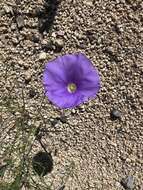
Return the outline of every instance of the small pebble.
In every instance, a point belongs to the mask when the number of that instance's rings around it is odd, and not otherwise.
[[[31,81],[31,77],[32,77],[30,72],[28,71],[26,71],[25,74],[25,83],[27,84]]]
[[[116,109],[113,109],[110,114],[110,115],[113,120],[120,119],[121,117],[121,112]]]
[[[23,16],[18,16],[16,19],[17,25],[20,30],[24,25],[24,20]]]
[[[115,27],[115,31],[119,34],[123,32],[123,30],[122,25],[116,24]]]
[[[58,118],[54,118],[54,119],[50,121],[53,128],[59,121],[59,119]]]
[[[47,56],[45,52],[41,52],[39,55],[39,60],[43,60],[46,59]]]
[[[19,5],[20,5],[21,1],[22,0],[16,0],[16,4]]]
[[[16,29],[16,25],[17,24],[13,23],[11,25],[11,30],[15,30]]]
[[[29,92],[29,97],[32,98],[35,96],[36,96],[37,93],[36,93],[35,89],[30,89]]]
[[[55,50],[56,52],[60,52],[62,49],[64,45],[64,41],[61,39],[56,39],[54,42],[56,49]]]
[[[32,38],[32,40],[34,43],[38,43],[39,42],[39,38],[35,35],[33,33]]]
[[[19,42],[20,41],[16,38],[12,38],[12,41],[14,45],[17,45]]]
[[[57,36],[55,32],[52,32],[51,37],[56,38]]]
[[[58,31],[57,34],[58,36],[62,36],[62,38],[65,34],[65,32],[63,31]]]
[[[0,10],[0,17],[4,15],[5,15],[5,10]]]
[[[45,39],[41,41],[41,43],[42,45],[46,45],[47,43],[47,39],[46,41]]]
[[[59,119],[62,123],[66,123],[67,121],[67,117],[63,115],[63,117],[62,115]]]
[[[86,0],[83,1],[84,5],[89,6],[93,6],[93,5],[92,1]]]
[[[64,190],[65,189],[65,185],[63,185],[57,190]]]
[[[134,180],[133,176],[129,176],[121,180],[121,184],[124,188],[128,190],[132,190],[134,187]]]
[[[47,42],[47,44],[42,44],[42,50],[44,50],[46,52],[54,50],[54,47],[52,42],[50,41],[51,42]]]
[[[105,52],[111,55],[114,54],[114,49],[111,47],[107,47],[105,50]]]
[[[9,13],[13,14],[13,10],[12,7],[5,5],[4,8],[5,12],[8,13]]]

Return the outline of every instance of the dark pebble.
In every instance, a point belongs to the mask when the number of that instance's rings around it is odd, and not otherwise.
[[[93,32],[88,30],[87,32],[86,30],[86,35],[92,45],[94,43],[95,37],[93,33]]]
[[[104,52],[110,55],[113,55],[114,53],[114,51],[112,47],[109,47],[105,48]]]
[[[124,188],[128,190],[132,190],[134,187],[134,180],[133,176],[129,176],[121,180],[121,184]]]
[[[27,121],[31,118],[28,112],[25,112],[23,115],[25,121]]]
[[[57,190],[64,190],[65,189],[65,185],[63,185]]]
[[[21,0],[17,0],[15,1],[17,5],[20,5],[21,4]]]
[[[93,32],[91,30],[87,30],[86,33],[87,37],[93,35]]]
[[[52,171],[53,167],[53,160],[51,154],[46,152],[40,152],[42,151],[38,152],[33,158],[32,161],[32,165],[35,172],[40,176],[44,176]]]
[[[116,24],[115,23],[114,29],[117,34],[121,34],[121,30],[120,26],[119,26]]]
[[[67,117],[66,116],[62,116],[58,119],[63,123],[66,123],[67,121]]]
[[[116,120],[117,119],[121,119],[121,112],[116,109],[113,109],[110,114],[111,118],[111,119]]]
[[[50,121],[53,128],[59,121],[59,118],[54,118],[54,119]]]
[[[23,15],[22,17],[21,15],[17,17],[16,20],[18,28],[21,29],[24,25],[24,20]]]
[[[54,127],[59,121],[63,123],[66,123],[67,121],[67,117],[65,116],[60,116],[62,117],[57,117],[53,119],[50,121],[52,126]]]
[[[34,43],[38,43],[39,42],[39,38],[35,35],[33,33],[32,38],[32,40]]]
[[[124,133],[123,129],[124,128],[120,127],[118,128],[117,129],[117,133],[120,134]]]
[[[53,43],[51,42],[46,43],[48,44],[43,44],[42,46],[42,50],[44,50],[46,52],[54,50]]]
[[[25,80],[25,84],[29,84],[31,80],[31,78],[30,77],[26,77]]]
[[[35,97],[37,93],[36,93],[35,89],[30,89],[29,92],[29,97],[31,98]]]

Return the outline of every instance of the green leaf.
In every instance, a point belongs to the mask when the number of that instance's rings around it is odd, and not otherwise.
[[[9,184],[5,182],[0,182],[0,190],[7,190],[9,186]]]
[[[21,177],[19,174],[12,183],[12,185],[11,183],[8,189],[9,190],[20,190],[21,188]]]
[[[5,165],[1,165],[0,168],[0,177],[4,177],[4,175],[8,165],[6,163]]]

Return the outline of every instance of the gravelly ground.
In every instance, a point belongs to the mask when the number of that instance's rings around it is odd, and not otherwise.
[[[50,127],[50,123],[57,117],[61,117],[62,113],[66,115],[66,121],[62,121],[57,120],[57,124],[52,128],[62,131],[59,133],[50,133],[50,137],[46,137],[43,141],[46,147],[51,150],[54,159],[55,165],[53,172],[56,188],[59,183],[58,179],[60,175],[64,175],[66,165],[73,161],[75,165],[74,174],[68,180],[65,186],[66,190],[94,189],[97,190],[117,190],[124,189],[120,183],[123,178],[129,176],[133,176],[134,180],[134,190],[141,190],[143,183],[143,173],[142,169],[143,159],[142,155],[143,147],[143,132],[142,128],[143,108],[143,24],[143,2],[140,0],[81,0],[53,0],[49,9],[49,1],[39,0],[25,0],[21,1],[17,0],[0,0],[0,54],[1,90],[2,100],[13,86],[12,95],[21,105],[21,90],[24,85],[24,92],[26,108],[30,116],[28,123],[29,126],[33,124],[37,127],[44,121],[40,117],[36,116],[37,111],[36,108],[41,105],[41,101],[43,97],[43,89],[41,81],[42,73],[45,62],[62,54],[76,52],[83,52],[91,59],[93,63],[98,69],[101,77],[102,87],[100,92],[97,98],[75,109],[62,111],[56,108],[45,98],[42,104],[41,114],[44,119],[47,128]],[[121,112],[121,118],[116,120],[111,119],[110,112],[114,108]],[[20,24],[19,19],[23,19]],[[6,118],[10,117],[5,115]]]

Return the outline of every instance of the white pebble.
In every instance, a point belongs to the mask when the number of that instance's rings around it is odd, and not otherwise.
[[[47,56],[45,52],[43,52],[39,54],[39,60],[43,60],[46,59]]]

